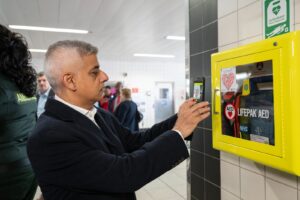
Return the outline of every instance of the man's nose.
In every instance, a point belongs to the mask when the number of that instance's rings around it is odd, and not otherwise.
[[[102,70],[102,72],[101,76],[102,74],[101,78],[102,82],[105,82],[109,80],[109,79],[108,75],[104,72]]]

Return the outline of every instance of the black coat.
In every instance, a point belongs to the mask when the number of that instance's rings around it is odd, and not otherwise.
[[[140,114],[137,109],[137,104],[135,103],[131,100],[126,100],[122,102],[121,102],[116,109],[116,110],[114,113],[117,118],[122,125],[132,131],[139,131],[139,129],[138,125],[139,121],[138,121],[140,117],[139,116]]]
[[[35,115],[37,107],[36,98],[34,97],[29,98],[20,92],[16,84],[0,73],[0,164],[8,163],[27,158],[26,143],[30,134],[35,126],[36,120]]]
[[[135,200],[134,192],[149,182],[158,177],[176,165],[188,156],[187,149],[183,140],[176,132],[170,130],[173,126],[178,116],[175,116],[154,126],[146,132],[138,134],[133,134],[119,123],[117,119],[107,112],[101,109],[96,115],[98,124],[100,124],[100,129],[89,119],[85,116],[60,102],[49,98],[46,104],[45,111],[38,120],[36,128],[30,138],[28,144],[28,154],[45,199],[50,200]]]
[[[36,112],[37,106],[36,101],[36,97],[28,97],[21,93],[20,92],[16,84],[0,72],[0,200],[15,199],[33,199],[34,193],[37,186],[32,168],[31,168],[27,153],[26,146],[28,138],[36,124]]]

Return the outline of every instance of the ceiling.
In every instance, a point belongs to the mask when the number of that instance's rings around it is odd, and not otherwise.
[[[79,29],[89,30],[91,33],[84,35],[76,34],[15,30],[13,31],[19,32],[25,36],[28,42],[30,48],[45,49],[55,41],[67,39],[77,39],[86,41],[91,43],[99,48],[99,55],[100,59],[116,60],[125,59],[128,61],[135,61],[143,58],[133,57],[133,53],[174,54],[176,58],[150,58],[157,61],[169,59],[176,62],[184,62],[185,52],[185,41],[174,41],[165,39],[165,35],[172,35],[185,36],[185,1],[181,0],[0,0],[0,23],[5,25],[12,24],[18,25],[39,26],[60,28]],[[33,59],[43,59],[44,53],[32,53]]]

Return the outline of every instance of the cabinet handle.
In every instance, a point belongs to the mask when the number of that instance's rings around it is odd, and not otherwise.
[[[217,93],[221,92],[220,91],[220,89],[214,89],[214,95],[213,99],[214,99],[213,105],[214,109],[212,110],[214,110],[214,114],[219,114],[220,110],[219,109],[220,101],[218,97],[217,99]]]

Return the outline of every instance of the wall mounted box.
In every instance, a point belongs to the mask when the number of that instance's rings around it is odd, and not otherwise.
[[[226,151],[293,174],[300,175],[300,30],[237,48],[218,53],[212,54],[212,99],[213,139],[213,147],[217,149]]]

